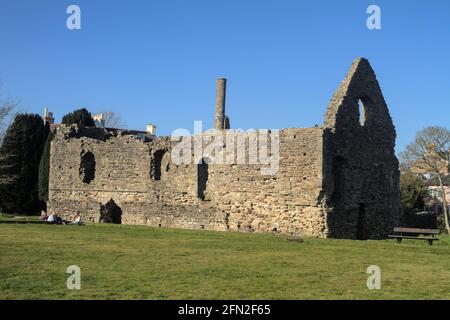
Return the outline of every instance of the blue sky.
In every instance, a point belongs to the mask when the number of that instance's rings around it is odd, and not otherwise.
[[[206,128],[212,127],[215,104],[215,77],[228,77],[227,111],[233,128],[270,128],[307,127],[323,123],[323,116],[331,96],[345,75],[353,59],[360,56],[368,58],[376,72],[397,129],[397,151],[413,139],[416,131],[428,125],[449,126],[450,112],[450,0],[380,1],[347,0],[339,1],[188,0],[128,1],[0,0],[0,78],[3,97],[19,100],[21,111],[40,113],[46,105],[58,118],[78,107],[85,107],[94,112],[106,109],[120,113],[128,128],[143,129],[148,122],[157,124],[159,134],[169,135],[176,128],[193,129],[193,120],[203,120]],[[370,30],[366,28],[367,8],[371,3],[381,7],[382,30]],[[67,30],[66,25],[66,9],[72,3],[81,7],[81,30]]]

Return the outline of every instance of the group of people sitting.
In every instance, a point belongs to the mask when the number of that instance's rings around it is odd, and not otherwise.
[[[65,220],[57,214],[52,213],[48,216],[45,211],[41,211],[40,221],[49,223],[50,224],[59,224],[63,225],[70,224],[82,225],[83,223],[83,217],[80,213],[76,213],[74,214],[70,217],[70,221]]]

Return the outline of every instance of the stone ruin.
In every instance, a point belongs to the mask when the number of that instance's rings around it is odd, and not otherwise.
[[[168,137],[150,136],[134,131],[76,126],[59,126],[51,145],[48,210],[67,217],[76,212],[82,213],[87,221],[145,225],[160,227],[288,234],[294,235],[357,239],[378,239],[386,237],[398,221],[400,207],[398,162],[394,152],[396,134],[394,126],[374,72],[366,59],[360,58],[354,61],[347,75],[333,96],[326,112],[323,126],[310,128],[292,128],[279,130],[279,170],[273,175],[260,174],[261,164],[209,164],[206,159],[190,164],[174,164],[170,155],[176,141]],[[215,128],[225,132],[230,128],[230,120],[225,114],[225,79],[218,79],[215,121]]]

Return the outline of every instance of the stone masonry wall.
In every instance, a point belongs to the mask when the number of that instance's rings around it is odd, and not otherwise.
[[[377,239],[386,237],[398,223],[400,199],[399,192],[399,170],[394,148],[396,135],[394,126],[374,72],[366,59],[356,59],[352,65],[349,72],[339,88],[333,96],[325,116],[325,138],[324,173],[325,201],[330,210],[327,220],[328,229],[330,237],[361,239]]]
[[[280,156],[279,169],[275,175],[261,175],[261,168],[266,165],[227,165],[211,166],[213,177],[213,206],[227,217],[227,226],[229,230],[249,232],[279,232],[289,234],[296,234],[322,236],[325,234],[325,219],[320,198],[322,190],[322,166],[323,130],[319,128],[312,128],[308,129],[285,129],[280,131]]]
[[[394,126],[374,73],[366,59],[357,59],[331,100],[322,127],[284,129],[279,131],[279,168],[274,174],[264,175],[261,170],[269,164],[252,164],[249,160],[249,139],[255,139],[250,133],[238,133],[231,142],[224,137],[231,130],[218,130],[225,148],[244,138],[246,156],[244,164],[208,164],[213,154],[201,154],[199,159],[192,143],[198,136],[171,141],[171,137],[146,138],[132,131],[87,128],[80,126],[60,126],[51,144],[48,210],[68,218],[72,213],[81,212],[88,221],[146,225],[150,226],[247,232],[261,232],[357,239],[376,239],[385,237],[397,223],[399,210],[399,172],[394,150],[396,133]],[[174,162],[172,156],[181,141],[187,141],[189,146],[185,154],[193,159],[185,163]],[[274,141],[267,141],[268,150]],[[266,143],[256,138],[259,145]]]
[[[100,222],[102,206],[112,200],[122,211],[121,223],[168,227],[242,231],[247,232],[274,232],[323,236],[325,229],[325,219],[318,199],[321,193],[323,132],[321,128],[303,129],[285,129],[280,132],[280,167],[275,175],[261,175],[261,168],[266,165],[245,163],[237,165],[209,164],[204,200],[200,198],[198,192],[199,165],[195,164],[175,165],[170,159],[172,147],[176,142],[171,142],[169,138],[163,137],[147,143],[131,135],[113,135],[105,137],[92,132],[103,130],[92,128],[89,137],[73,134],[80,127],[60,127],[52,143],[51,153],[50,194],[49,209],[67,217],[76,212],[82,213],[88,221]],[[95,177],[88,183],[84,182],[80,170],[83,156],[87,151],[95,156]]]

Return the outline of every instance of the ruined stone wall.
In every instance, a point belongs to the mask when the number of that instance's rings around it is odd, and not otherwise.
[[[114,135],[105,137],[101,129],[90,129],[73,126],[69,127],[61,126],[52,142],[50,162],[49,193],[49,211],[58,213],[67,218],[78,212],[83,214],[86,221],[98,222],[102,221],[102,207],[111,201],[122,211],[121,223],[130,224],[145,224],[153,226],[172,227],[219,229],[213,211],[199,212],[198,200],[195,194],[197,180],[195,166],[178,166],[170,164],[170,139],[162,138],[152,142],[144,142],[133,135]],[[88,183],[84,182],[80,170],[83,155],[88,152],[94,155],[95,163],[95,177]],[[160,159],[159,172],[155,172],[155,159]],[[88,131],[90,137],[85,136]],[[219,225],[223,227],[222,220]]]
[[[106,139],[102,129],[90,129],[74,126],[60,128],[52,142],[50,159],[49,196],[49,209],[67,217],[76,212],[83,213],[87,221],[100,222],[100,206],[113,199],[120,207],[125,208],[132,203],[134,207],[140,207],[147,192],[147,181],[141,177],[149,172],[149,163],[150,157],[148,145],[133,136],[113,137]],[[95,170],[93,179],[88,182],[83,182],[83,178],[80,172],[80,165],[83,155],[89,152],[94,156],[94,165]],[[80,133],[80,128],[85,131]]]
[[[327,205],[330,209],[330,213],[327,218],[328,236],[333,237],[358,239],[383,238],[388,234],[397,223],[400,203],[399,196],[399,170],[394,148],[396,135],[394,126],[374,72],[366,59],[356,59],[352,65],[349,72],[339,88],[333,96],[325,116],[325,155],[324,176],[325,196]]]
[[[214,207],[225,215],[228,229],[233,231],[252,232],[278,232],[288,234],[294,234],[324,236],[326,227],[324,212],[320,199],[322,188],[322,166],[323,130],[319,128],[310,128],[306,129],[282,129],[279,134],[280,150],[279,168],[276,174],[265,175],[261,173],[261,168],[269,166],[264,164],[216,165],[211,166],[213,197]]]
[[[200,166],[194,163],[177,165],[171,161],[171,151],[176,142],[171,142],[167,136],[146,143],[132,135],[104,135],[94,133],[103,129],[91,129],[87,135],[86,130],[73,126],[60,128],[52,142],[49,209],[66,217],[77,212],[82,213],[88,221],[98,222],[102,221],[102,211],[111,200],[121,210],[122,216],[120,222],[130,224],[144,224],[152,226],[254,232],[272,232],[324,236],[325,219],[319,199],[322,189],[322,164],[323,130],[319,128],[305,129],[285,129],[280,132],[280,160],[279,167],[274,175],[262,175],[261,170],[266,164],[249,164],[248,151],[248,138],[244,132],[247,157],[244,164],[212,164],[208,166],[203,196],[199,196],[199,184]],[[86,153],[91,153],[95,160],[95,173],[90,182],[83,181],[82,159]]]
[[[174,162],[171,156],[182,139],[171,141],[170,137],[145,138],[135,132],[70,126],[60,126],[51,144],[48,210],[67,217],[79,211],[87,221],[150,225],[149,226],[248,232],[271,232],[287,234],[359,239],[384,238],[397,223],[399,210],[399,177],[398,162],[394,154],[395,129],[375,75],[366,59],[357,59],[329,104],[323,127],[284,129],[279,132],[279,168],[272,174],[263,174],[262,170],[270,165],[250,163],[249,141],[256,138],[259,146],[267,143],[248,133],[239,133],[229,142],[225,136],[231,130],[220,130],[224,148],[235,145],[240,138],[245,141],[244,163],[208,164],[208,158],[215,155],[201,153],[199,159],[193,143],[198,137],[189,137],[187,153],[192,159],[184,163]],[[267,146],[269,150],[273,141],[269,139]],[[220,113],[225,108],[221,104]]]

